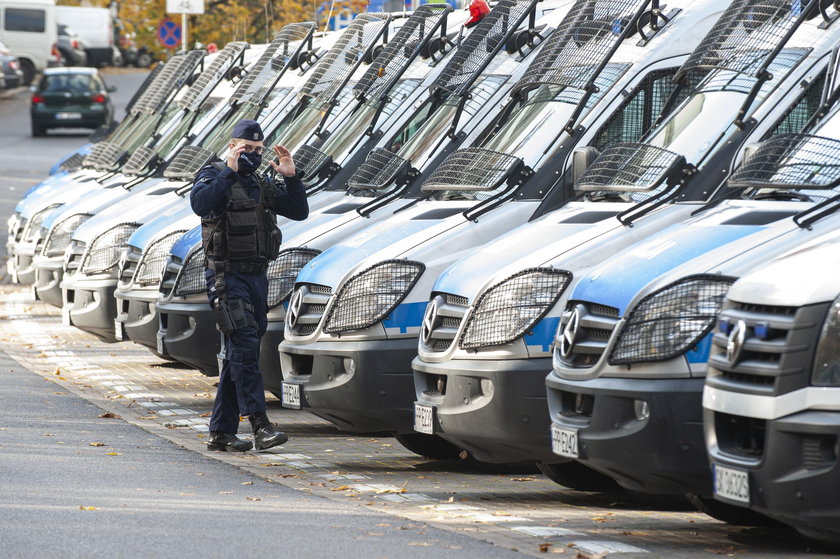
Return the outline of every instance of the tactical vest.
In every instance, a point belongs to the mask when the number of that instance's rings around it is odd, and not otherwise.
[[[222,262],[231,263],[241,262],[266,263],[276,258],[279,254],[281,235],[276,223],[276,214],[265,206],[266,187],[260,176],[254,175],[259,186],[259,200],[254,200],[238,179],[230,188],[226,198],[226,207],[221,216],[214,218],[202,218],[202,244],[207,259],[218,263]],[[225,163],[217,162],[212,165],[220,171],[225,168]]]

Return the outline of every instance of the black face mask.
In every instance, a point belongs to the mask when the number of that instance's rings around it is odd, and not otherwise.
[[[260,153],[252,152],[244,152],[239,155],[238,162],[239,172],[246,175],[252,173],[258,169],[262,160],[262,156]]]

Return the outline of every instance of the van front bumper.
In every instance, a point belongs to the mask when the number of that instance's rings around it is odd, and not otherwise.
[[[159,355],[157,351],[157,334],[159,327],[159,322],[155,306],[158,296],[157,289],[136,290],[125,291],[115,290],[117,313],[114,324],[116,337],[124,341],[129,340],[144,346]]]
[[[479,461],[494,463],[529,461],[560,462],[565,460],[551,452],[550,423],[546,401],[545,378],[552,365],[550,358],[503,360],[453,360],[442,363],[428,363],[417,358],[412,362],[417,403],[433,408],[433,433],[468,451]],[[444,385],[442,394],[439,389],[439,379]]]
[[[805,411],[775,420],[749,420],[763,435],[763,448],[760,453],[740,448],[743,431],[738,425],[737,417],[705,410],[705,422],[709,453],[714,469],[722,466],[747,473],[749,488],[749,504],[721,498],[724,502],[745,506],[792,526],[808,537],[840,543],[840,501],[836,498],[840,485],[840,467],[838,463],[840,432],[840,413],[825,411]]]
[[[417,353],[417,338],[405,339],[337,342],[325,341],[307,345],[294,345],[284,341],[279,348],[285,383],[301,384],[301,403],[307,403],[311,412],[332,422],[343,431],[363,432],[413,433],[413,404],[415,397],[411,361]],[[294,375],[287,367],[289,363],[295,363]]]
[[[61,288],[61,283],[63,276],[63,257],[53,258],[42,256],[36,256],[34,260],[34,286],[36,298],[46,303],[57,307],[61,307],[63,302]]]
[[[32,284],[35,280],[35,268],[34,264],[35,248],[35,244],[21,241],[15,246],[13,254],[10,259],[14,261],[13,266],[13,271],[14,281],[21,284]]]
[[[118,281],[112,277],[98,276],[89,277],[76,275],[69,278],[65,277],[61,284],[62,296],[62,312],[65,317],[69,316],[69,323],[78,328],[99,337],[103,341],[112,343],[117,341],[114,332],[114,320],[116,316],[116,302],[114,295]]]
[[[203,303],[188,302],[182,303],[173,302],[156,305],[158,320],[158,331],[156,335],[156,348],[158,354],[167,356],[197,369],[206,376],[218,376],[219,372],[217,356],[221,349],[220,336],[210,306],[205,297]]]
[[[702,398],[704,378],[655,379],[598,378],[584,381],[569,381],[552,374],[546,378],[549,413],[553,428],[576,434],[580,462],[611,477],[626,489],[653,494],[679,494],[694,493],[711,497],[711,477],[702,430]]]

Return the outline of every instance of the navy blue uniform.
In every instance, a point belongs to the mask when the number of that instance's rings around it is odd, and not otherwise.
[[[210,423],[210,431],[237,433],[240,416],[266,411],[262,374],[258,367],[259,360],[260,340],[267,327],[267,310],[268,284],[265,272],[253,274],[226,270],[224,277],[228,300],[241,299],[248,303],[245,307],[254,310],[247,326],[232,331],[225,335],[225,349],[226,359],[220,374],[220,379]],[[259,188],[256,178],[252,175],[244,176],[227,167],[220,171],[212,166],[206,166],[197,173],[190,195],[191,206],[194,212],[202,217],[219,217],[224,213],[226,206],[226,197],[231,186],[239,181],[255,201],[259,199]],[[268,187],[266,198],[266,206],[277,214],[293,220],[302,220],[308,217],[308,205],[303,184],[298,176],[285,177],[285,185],[266,177],[265,182]],[[211,268],[205,271],[208,289],[208,298],[211,303],[216,298],[215,287],[215,273]]]

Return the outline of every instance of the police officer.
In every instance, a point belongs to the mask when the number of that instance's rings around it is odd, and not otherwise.
[[[267,328],[267,264],[279,253],[280,233],[275,223],[278,214],[294,220],[307,219],[308,205],[303,186],[290,153],[285,147],[275,146],[272,151],[276,157],[269,166],[284,177],[281,183],[268,176],[257,176],[264,147],[264,135],[258,123],[252,120],[241,120],[234,127],[226,160],[206,166],[197,173],[190,196],[192,210],[202,218],[202,241],[207,260],[205,273],[209,299],[220,330],[224,333],[226,359],[221,371],[210,424],[209,450],[246,451],[252,449],[252,443],[236,437],[240,416],[248,416],[253,429],[256,448],[260,450],[284,444],[288,439],[284,432],[275,431],[267,416],[263,380],[258,364],[261,338]]]

